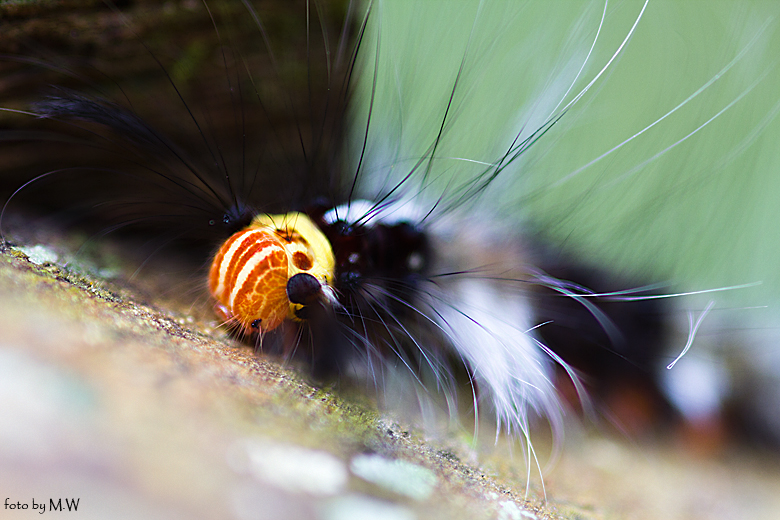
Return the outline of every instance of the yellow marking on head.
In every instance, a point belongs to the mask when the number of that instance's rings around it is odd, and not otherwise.
[[[279,239],[286,252],[288,259],[288,279],[300,273],[307,273],[313,276],[324,286],[331,286],[335,275],[335,259],[330,242],[315,223],[305,214],[298,212],[273,215],[263,214],[257,215],[247,228],[262,228],[272,230]],[[297,320],[295,312],[304,306],[290,302],[288,318]]]

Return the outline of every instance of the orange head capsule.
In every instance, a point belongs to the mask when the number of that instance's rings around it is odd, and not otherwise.
[[[264,333],[277,328],[286,318],[297,320],[296,312],[317,298],[335,301],[332,286],[335,264],[332,248],[324,234],[305,214],[294,212],[281,215],[257,215],[248,227],[234,234],[221,246],[212,263],[209,276],[209,289],[224,317],[248,331],[254,329]]]

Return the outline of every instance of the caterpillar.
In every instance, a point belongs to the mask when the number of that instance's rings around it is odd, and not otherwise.
[[[533,306],[544,290],[572,300],[611,341],[620,335],[607,315],[589,300],[599,295],[576,282],[534,267],[509,214],[529,211],[515,205],[549,200],[556,184],[578,183],[586,163],[553,177],[521,175],[528,170],[549,173],[545,160],[573,144],[557,130],[570,127],[620,65],[642,23],[648,3],[617,8],[601,2],[575,14],[569,27],[574,49],[556,60],[526,111],[506,122],[504,136],[479,151],[451,143],[476,96],[480,61],[498,60],[495,40],[527,22],[498,8],[492,17],[482,5],[464,14],[468,34],[447,57],[444,94],[413,115],[414,107],[399,109],[422,66],[383,55],[392,8],[381,3],[366,5],[303,5],[293,20],[268,20],[260,6],[227,2],[180,7],[197,13],[215,45],[206,51],[193,42],[180,60],[169,63],[137,33],[128,37],[142,50],[140,59],[161,76],[168,102],[150,95],[148,115],[123,88],[103,79],[105,72],[69,63],[58,55],[10,59],[15,74],[37,69],[58,78],[46,96],[21,108],[5,107],[5,114],[18,117],[3,138],[15,146],[52,144],[51,158],[35,158],[38,183],[68,178],[69,191],[52,190],[36,202],[47,207],[78,206],[73,200],[98,201],[99,229],[165,224],[159,244],[175,239],[210,243],[203,259],[212,266],[208,284],[222,321],[265,352],[305,358],[318,378],[351,377],[380,387],[396,373],[419,395],[440,392],[450,404],[465,390],[477,413],[493,416],[495,429],[528,439],[534,416],[545,417],[558,437],[563,427],[564,408],[553,380],[556,365],[580,392],[581,382],[569,363],[543,340],[547,326]],[[292,82],[298,71],[286,71],[273,41],[293,33],[305,38],[305,87]],[[216,63],[217,92],[196,92],[186,62],[201,53]],[[615,146],[604,147],[594,160],[610,159],[677,110],[674,103]],[[109,4],[113,32],[136,31],[119,7]],[[275,266],[261,273],[245,267],[251,258],[240,251],[263,251],[274,250],[250,261],[258,264],[275,254]],[[646,293],[611,291],[601,297],[630,300]],[[709,78],[713,81],[741,63],[739,55]],[[659,145],[657,152],[666,158],[684,140]],[[718,107],[729,107],[751,92],[750,86]],[[245,288],[246,280],[267,275],[275,280]],[[496,23],[501,20],[484,42],[476,29]],[[609,22],[618,27],[607,44],[601,31]],[[527,195],[493,199],[520,186]],[[417,117],[428,120],[427,130],[412,129]],[[559,212],[578,207],[569,200],[561,200]],[[616,182],[634,173],[618,166]],[[10,200],[16,201],[35,187],[33,182]],[[88,191],[73,179],[89,179]],[[29,163],[17,168],[29,177]],[[756,42],[750,40],[739,49],[752,49]],[[346,20],[331,26],[330,16]],[[464,134],[481,132],[477,124]],[[173,114],[160,117],[161,106]],[[679,104],[688,108],[697,97]],[[614,22],[623,14],[629,23]]]

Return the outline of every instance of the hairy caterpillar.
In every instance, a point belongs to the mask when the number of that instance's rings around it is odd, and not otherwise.
[[[108,214],[118,224],[144,222],[152,217],[179,224],[164,233],[171,237],[224,235],[246,225],[255,213],[272,215],[304,210],[342,240],[356,238],[348,228],[360,229],[358,250],[344,246],[335,292],[338,305],[314,305],[302,335],[291,320],[268,329],[288,328],[262,338],[264,349],[303,353],[324,373],[356,373],[380,385],[383,370],[397,364],[420,387],[441,387],[448,397],[456,396],[457,370],[467,371],[474,400],[481,399],[496,416],[497,428],[527,436],[529,415],[546,415],[559,430],[562,410],[551,377],[554,356],[532,331],[537,325],[528,303],[528,287],[539,284],[581,299],[580,286],[566,284],[525,268],[527,254],[515,243],[520,237],[491,223],[500,220],[508,205],[489,207],[485,193],[512,185],[511,168],[533,169],[526,153],[550,141],[572,99],[602,85],[599,65],[578,84],[578,66],[590,61],[561,62],[568,75],[553,76],[545,86],[544,108],[521,115],[508,139],[485,152],[442,150],[460,117],[470,93],[467,78],[476,60],[486,59],[488,49],[466,37],[448,76],[449,89],[431,119],[436,129],[433,135],[416,138],[422,148],[406,147],[406,133],[386,124],[375,102],[363,102],[370,114],[354,115],[356,133],[372,136],[379,121],[399,138],[373,142],[363,137],[347,145],[347,159],[339,159],[344,104],[351,92],[341,79],[350,75],[351,46],[331,56],[348,72],[325,80],[334,96],[312,88],[315,98],[312,124],[281,138],[272,135],[277,117],[261,95],[267,87],[254,84],[255,67],[243,66],[241,53],[226,36],[215,55],[226,63],[220,73],[226,84],[221,92],[232,120],[230,136],[241,152],[230,158],[226,139],[209,130],[210,110],[199,115],[187,104],[177,105],[187,126],[197,125],[194,160],[185,159],[179,139],[164,137],[130,108],[98,96],[62,87],[31,110],[33,116],[65,124],[65,130],[97,152],[96,158],[82,156],[52,168],[78,167],[92,180],[98,172],[117,171],[120,184],[94,187],[95,199],[122,192]],[[370,72],[363,74],[364,97],[379,96],[378,83],[384,81],[381,32],[357,47]],[[268,142],[281,142],[270,160],[248,146],[244,118],[258,124],[271,121]],[[612,72],[612,58],[620,59],[623,46],[619,39],[600,62],[605,75]],[[162,66],[174,97],[186,98],[170,66]],[[304,111],[282,95],[274,100],[295,119]],[[363,23],[372,23],[377,13],[357,16],[353,30],[361,41]],[[412,244],[404,253],[386,260],[386,250],[400,241]],[[367,255],[377,271],[351,270],[342,266],[361,263]],[[471,210],[483,216],[469,229],[459,214]],[[234,16],[261,19],[256,11],[237,5]],[[299,145],[296,141],[309,142],[304,157],[284,157]],[[163,185],[159,200],[147,193],[148,180]],[[170,212],[171,200],[176,200],[199,211]],[[322,82],[328,71],[309,70],[308,77]],[[251,24],[256,39],[262,40],[265,25]],[[404,95],[403,80],[390,74],[391,83]],[[634,32],[630,23],[619,31],[626,42]],[[286,167],[285,172],[263,173],[269,164]],[[51,69],[66,76],[75,71],[56,64]],[[251,116],[247,104],[254,97],[259,115]],[[599,29],[598,21],[583,31],[592,37]],[[474,165],[455,174],[451,170],[467,161]],[[643,6],[638,5],[629,19],[639,21]],[[274,72],[269,83],[288,87]],[[409,123],[406,113],[397,118],[400,127]],[[609,4],[599,5],[596,13],[609,13]],[[242,327],[249,335],[254,327],[251,320]],[[478,8],[468,18],[482,21]],[[97,127],[111,128],[109,139]],[[585,96],[570,106],[588,101]],[[118,159],[117,148],[127,155]]]

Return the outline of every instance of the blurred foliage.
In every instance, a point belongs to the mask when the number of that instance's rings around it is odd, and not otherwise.
[[[679,288],[702,289],[760,281],[762,288],[731,292],[729,296],[756,306],[780,290],[780,276],[775,266],[780,237],[772,222],[778,222],[780,179],[777,175],[780,97],[778,5],[771,2],[682,2],[650,1],[629,42],[600,78],[535,145],[513,163],[487,191],[476,208],[489,218],[518,223],[586,261],[606,265],[654,280],[669,281]],[[375,70],[376,80],[367,157],[374,157],[368,168],[405,174],[435,141],[450,95],[454,93],[431,176],[445,172],[468,178],[485,167],[453,158],[492,162],[500,157],[519,133],[524,138],[573,100],[611,59],[643,9],[642,1],[574,2],[468,2],[454,9],[446,2],[376,3],[371,28],[369,43],[362,51],[362,81],[352,147],[361,145]],[[453,187],[442,179],[437,192]],[[643,132],[612,153],[607,152]],[[605,20],[596,41],[602,12]]]

